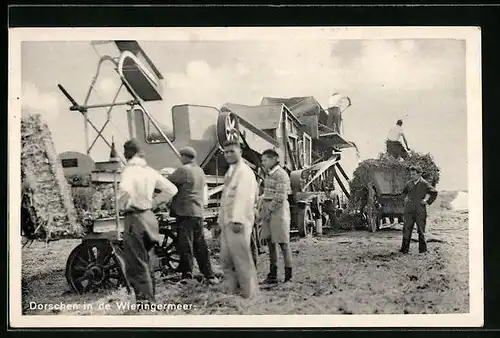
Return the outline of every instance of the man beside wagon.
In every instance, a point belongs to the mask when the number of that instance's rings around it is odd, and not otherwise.
[[[409,169],[410,171],[410,180],[404,188],[403,193],[405,196],[405,200],[403,236],[400,252],[406,254],[409,252],[411,237],[415,223],[417,227],[419,246],[419,253],[423,253],[427,252],[427,245],[425,236],[425,232],[427,216],[427,206],[432,204],[436,199],[438,194],[437,190],[428,182],[422,177],[422,171],[421,167],[412,165]]]

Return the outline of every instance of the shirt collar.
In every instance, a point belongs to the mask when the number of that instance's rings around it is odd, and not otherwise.
[[[138,156],[135,156],[128,160],[127,165],[133,166],[134,165],[141,166],[145,166],[147,165],[146,160]]]
[[[268,174],[270,175],[277,171],[279,167],[279,165],[277,165],[271,169]]]

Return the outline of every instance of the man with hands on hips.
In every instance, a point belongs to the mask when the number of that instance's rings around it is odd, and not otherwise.
[[[410,180],[406,185],[403,191],[405,195],[405,203],[403,235],[402,245],[400,251],[405,254],[409,252],[409,247],[414,226],[416,223],[418,232],[419,244],[419,252],[424,254],[427,250],[427,245],[425,235],[425,231],[427,215],[426,205],[431,205],[437,198],[437,190],[428,182],[422,177],[422,169],[417,166],[410,166]]]

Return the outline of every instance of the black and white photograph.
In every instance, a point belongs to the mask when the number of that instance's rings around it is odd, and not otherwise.
[[[481,95],[481,33],[478,27],[278,27],[228,28],[58,28],[10,29],[9,34],[9,249],[10,321],[12,327],[344,327],[481,326],[483,322],[483,263]]]

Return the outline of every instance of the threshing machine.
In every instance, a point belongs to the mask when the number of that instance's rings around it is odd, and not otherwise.
[[[136,41],[111,41],[120,51],[117,57],[106,55],[100,58],[97,70],[83,104],[78,104],[61,84],[59,88],[72,104],[70,110],[80,112],[84,118],[88,156],[96,140],[100,138],[111,148],[111,143],[103,137],[103,131],[111,118],[111,110],[116,107],[126,107],[129,137],[140,142],[148,164],[158,170],[181,166],[178,149],[187,146],[196,148],[199,165],[203,168],[209,188],[209,200],[204,219],[209,226],[216,225],[220,197],[224,182],[224,175],[228,167],[221,150],[221,145],[230,138],[239,138],[243,145],[243,158],[255,172],[258,180],[262,180],[263,174],[260,162],[260,154],[266,149],[273,148],[279,153],[281,162],[290,175],[292,186],[291,204],[292,228],[302,236],[307,236],[332,222],[335,213],[342,203],[338,196],[350,197],[345,185],[349,179],[340,165],[341,149],[355,145],[343,139],[338,131],[328,126],[331,122],[327,113],[312,97],[286,99],[264,98],[259,106],[249,106],[227,103],[219,109],[208,106],[183,104],[172,107],[173,130],[169,130],[160,124],[148,110],[147,103],[162,100],[162,81],[163,77]],[[73,250],[67,262],[66,276],[72,289],[80,293],[105,286],[126,285],[121,249],[120,232],[122,228],[120,215],[116,209],[116,218],[96,220],[93,228],[78,247]],[[115,99],[124,88],[132,98],[127,101],[93,105],[87,104],[104,62],[112,63],[121,83]],[[160,231],[165,237],[164,242],[157,247],[158,269],[167,272],[177,269],[178,259],[175,249],[176,235],[174,220],[167,214],[158,214]],[[121,165],[118,161],[96,163],[92,176],[92,181],[112,183],[117,187]],[[103,127],[97,128],[88,115],[89,109],[107,108],[107,120]],[[97,133],[96,139],[89,145],[88,130],[91,126]],[[259,238],[260,228],[254,234]]]

